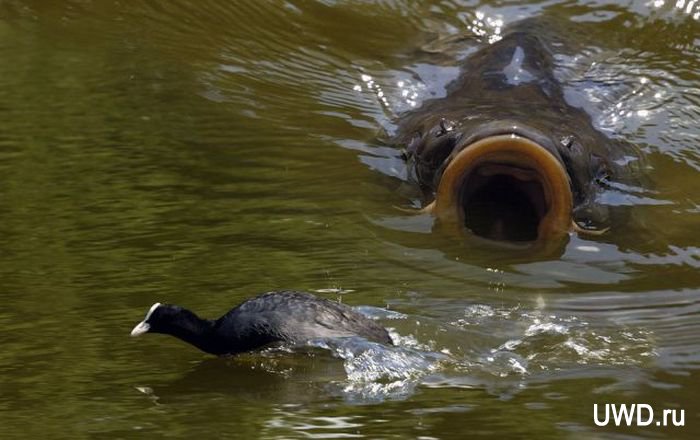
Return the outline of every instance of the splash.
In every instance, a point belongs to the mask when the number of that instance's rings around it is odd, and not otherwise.
[[[359,401],[364,402],[403,399],[413,394],[415,388],[420,382],[421,378],[430,373],[439,370],[441,363],[448,361],[449,357],[441,353],[430,352],[403,346],[388,346],[368,341],[358,337],[321,339],[311,341],[310,345],[328,350],[335,356],[343,360],[348,380],[341,384],[342,395],[349,401]]]

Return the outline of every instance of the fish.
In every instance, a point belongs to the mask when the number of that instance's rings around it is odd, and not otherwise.
[[[589,114],[583,109],[568,102],[564,87],[555,75],[555,60],[552,48],[562,43],[547,39],[549,34],[538,32],[539,27],[524,23],[508,32],[498,41],[480,48],[464,60],[458,77],[447,86],[445,96],[425,101],[420,107],[399,116],[396,131],[387,143],[401,149],[410,180],[418,186],[424,196],[423,212],[431,213],[441,229],[466,232],[488,241],[521,244],[560,242],[571,233],[602,235],[608,233],[613,226],[624,222],[622,215],[599,201],[604,192],[617,184],[630,185],[638,182],[637,171],[626,158],[639,156],[639,149],[629,142],[611,137],[596,128]]]

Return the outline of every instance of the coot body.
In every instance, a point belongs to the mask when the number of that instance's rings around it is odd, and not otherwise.
[[[132,336],[138,336],[145,333],[159,333],[172,335],[195,346],[205,352],[217,355],[227,355],[240,353],[256,349],[275,342],[302,343],[314,338],[325,338],[359,336],[371,341],[391,345],[392,341],[386,329],[348,306],[303,292],[283,291],[266,293],[244,302],[216,320],[202,319],[190,311],[179,306],[157,303],[153,305],[142,322],[131,331]]]

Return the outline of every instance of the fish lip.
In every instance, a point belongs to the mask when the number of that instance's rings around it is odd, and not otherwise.
[[[502,168],[512,167],[514,171],[500,173],[520,180],[517,175],[524,176],[526,172],[537,176],[537,181],[542,187],[540,199],[544,200],[545,208],[536,225],[536,238],[532,242],[556,241],[570,231],[573,206],[573,196],[570,177],[560,157],[549,141],[544,145],[531,138],[543,138],[536,131],[502,122],[488,125],[460,142],[461,147],[454,150],[442,171],[431,212],[448,229],[470,229],[465,222],[468,206],[463,204],[462,194],[472,176],[481,174],[485,167],[487,171]],[[526,137],[517,133],[527,133]],[[526,170],[518,171],[521,166]],[[488,240],[492,238],[482,237]]]
[[[506,120],[484,123],[475,129],[471,129],[469,134],[461,138],[451,156],[451,159],[462,150],[479,141],[486,138],[503,135],[513,135],[527,139],[537,144],[542,147],[554,156],[564,166],[564,162],[560,153],[552,139],[542,132],[528,125],[515,121]],[[449,166],[449,161],[446,162],[445,167]]]

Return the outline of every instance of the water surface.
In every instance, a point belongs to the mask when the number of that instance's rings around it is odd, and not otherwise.
[[[615,2],[343,1],[235,2],[216,1],[35,1],[0,1],[0,331],[0,435],[4,438],[116,438],[209,436],[235,438],[613,438],[644,437],[696,438],[699,433],[700,299],[700,36],[700,5],[692,1]],[[633,142],[642,152],[650,184],[610,194],[605,203],[629,206],[632,217],[624,233],[597,238],[571,236],[560,256],[511,258],[500,250],[469,249],[431,232],[424,219],[407,213],[414,198],[398,151],[383,147],[377,136],[393,132],[395,116],[443,93],[447,83],[459,74],[459,60],[508,31],[508,25],[525,17],[550,21],[561,31],[579,35],[576,56],[557,54],[557,76],[563,83],[570,103],[587,109],[600,131]],[[324,342],[296,353],[274,351],[215,360],[174,339],[154,336],[131,340],[129,331],[154,301],[182,304],[205,316],[217,316],[253,294],[284,287],[306,290],[359,307],[391,329],[399,346],[391,350],[356,340]],[[656,409],[685,409],[685,427],[599,428],[593,423],[593,403],[649,403]]]

